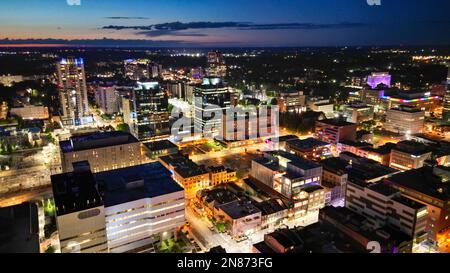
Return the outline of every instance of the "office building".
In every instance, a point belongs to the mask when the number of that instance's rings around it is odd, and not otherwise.
[[[277,100],[279,108],[281,113],[287,113],[285,112],[294,113],[298,113],[306,111],[306,96],[303,91],[284,91],[279,93]]]
[[[420,168],[424,166],[425,161],[431,158],[432,154],[431,150],[423,144],[415,141],[404,141],[397,143],[396,147],[391,150],[390,167],[403,171]]]
[[[200,166],[195,163],[186,156],[178,154],[172,154],[174,155],[163,156],[158,159],[173,175],[173,179],[183,187],[188,195],[196,194],[200,190],[208,188],[211,186],[210,181],[209,172],[204,166]]]
[[[99,86],[95,91],[95,101],[100,110],[103,114],[111,115],[115,113],[119,112],[119,96],[116,91],[116,87],[114,86]]]
[[[105,210],[104,201],[98,189],[97,184],[88,162],[78,162],[73,164],[73,172],[55,175],[51,176],[53,195],[55,200],[56,212],[56,220],[59,237],[61,253],[107,253],[108,249],[106,229]]]
[[[221,134],[223,117],[230,108],[231,104],[231,89],[219,78],[204,78],[201,84],[196,86],[194,89],[194,108],[195,112],[194,119],[196,132],[201,132],[204,134],[211,134],[214,136]]]
[[[82,161],[88,161],[94,173],[132,166],[141,164],[142,160],[141,149],[141,144],[135,137],[128,133],[116,132],[101,132],[77,136],[73,136],[68,140],[60,142],[60,149],[62,169],[63,173],[72,171],[72,163]]]
[[[320,120],[316,122],[315,134],[317,138],[321,140],[332,144],[336,144],[344,140],[355,141],[356,137],[357,125],[353,123],[349,123],[341,118],[336,118],[334,119]]]
[[[450,170],[446,167],[439,166],[437,167],[424,167],[419,169],[415,169],[394,175],[386,180],[389,183],[395,188],[401,191],[403,195],[420,203],[424,204],[428,207],[429,219],[426,229],[428,233],[429,239],[435,242],[441,247],[445,247],[448,238],[447,234],[450,227],[450,184],[448,183],[450,176]]]
[[[212,51],[208,53],[207,57],[208,67],[206,72],[208,77],[218,77],[222,78],[226,77],[227,73],[227,69],[224,58],[221,52],[217,51]]]
[[[321,141],[314,138],[310,138],[301,140],[299,139],[290,140],[286,142],[285,148],[287,152],[293,153],[300,157],[310,160],[319,160],[327,158],[331,156],[331,144],[326,142]]]
[[[138,82],[136,87],[132,90],[130,95],[122,99],[124,116],[124,122],[128,124],[133,135],[141,141],[171,134],[169,122],[170,115],[168,111],[168,97],[157,82]]]
[[[348,178],[347,167],[349,167],[349,162],[340,158],[334,157],[319,161],[323,168],[323,174],[321,186],[327,190],[326,198],[325,202],[327,205],[341,203],[345,200],[346,189]]]
[[[153,244],[174,237],[176,232],[185,224],[185,201],[184,190],[171,177],[171,173],[159,163],[150,163],[96,174],[95,179],[104,202],[106,227],[109,251],[113,253],[140,252],[153,248]]]
[[[441,105],[441,98],[438,96],[431,96],[431,92],[419,91],[397,91],[390,95],[384,95],[381,99],[381,105],[383,109],[387,111],[388,109],[397,108],[404,105],[424,111],[427,116],[432,112],[438,109]]]
[[[59,233],[62,252],[78,252],[95,253],[110,252],[114,253],[135,252],[144,252],[152,248],[153,244],[173,237],[174,233],[185,223],[184,208],[184,190],[170,177],[170,173],[159,163],[153,163],[93,174],[90,170],[88,161],[74,163],[73,172],[52,176],[52,183],[57,211],[57,225]]]
[[[416,108],[411,107],[409,106],[401,105],[398,107],[387,110],[386,115],[386,122],[384,128],[385,130],[399,134],[406,135],[416,134],[422,132],[424,128],[425,112]]]
[[[381,84],[389,88],[391,87],[391,83],[392,77],[389,73],[385,72],[375,72],[368,76],[367,81],[367,85],[368,85],[373,89],[375,89]]]
[[[320,223],[328,226],[332,226],[340,236],[344,236],[344,238],[350,238],[350,242],[355,243],[360,247],[358,252],[366,253],[372,250],[367,249],[371,242],[377,242],[380,246],[379,253],[412,253],[413,251],[414,242],[413,237],[407,234],[389,226],[385,226],[377,229],[372,227],[368,221],[368,218],[353,211],[345,207],[336,207],[328,206],[320,211],[319,218]]]
[[[359,124],[368,121],[373,120],[374,114],[374,112],[373,107],[361,102],[353,102],[352,104],[343,106],[343,116],[347,118],[345,119],[349,122]]]
[[[320,112],[324,114],[327,118],[331,118],[334,117],[334,104],[332,103],[328,100],[322,99],[310,98],[307,103],[307,108],[315,112]]]
[[[92,117],[89,112],[86,81],[85,74],[84,63],[83,59],[77,59],[73,57],[69,57],[69,58],[61,60],[57,65],[59,94],[61,111],[60,112],[63,125],[72,126],[76,126],[88,124],[92,122]]]
[[[24,120],[44,120],[49,119],[49,113],[48,108],[44,106],[25,105],[21,107],[10,108],[10,113],[11,115],[19,117]]]
[[[347,191],[345,201],[345,207],[367,218],[369,226],[373,229],[381,228],[385,226],[389,226],[412,237],[418,243],[426,239],[426,228],[428,220],[428,211],[426,206],[413,200],[403,196],[400,191],[382,182],[372,183],[357,183],[350,181],[347,185]]]

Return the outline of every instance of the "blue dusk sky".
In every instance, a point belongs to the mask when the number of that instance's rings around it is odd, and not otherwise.
[[[450,0],[379,0],[381,5],[370,6],[367,0],[191,0],[80,0],[81,5],[70,5],[66,2],[76,2],[76,0],[3,0],[0,3],[0,39],[9,38],[9,44],[19,40],[42,39],[90,40],[96,39],[145,40],[156,45],[173,46],[215,46],[219,47],[236,46],[340,46],[371,45],[450,45],[450,20],[448,16],[450,8]]]

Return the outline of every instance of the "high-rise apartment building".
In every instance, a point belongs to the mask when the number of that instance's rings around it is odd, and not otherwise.
[[[119,110],[119,97],[117,93],[116,94],[116,90],[115,86],[99,86],[95,91],[95,100],[97,105],[100,109],[102,113],[110,115],[118,112]]]
[[[73,57],[68,57],[70,58],[63,59],[57,64],[58,76],[59,94],[61,110],[61,117],[63,125],[76,126],[87,124],[92,122],[92,118],[89,114],[88,100],[84,64],[84,59],[77,59]]]

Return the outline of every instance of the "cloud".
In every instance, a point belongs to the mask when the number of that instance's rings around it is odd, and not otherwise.
[[[105,19],[120,20],[145,20],[150,18],[147,17],[136,17],[120,16],[112,16],[110,17],[104,17]]]
[[[144,31],[139,33],[149,36],[173,35],[177,36],[195,36],[181,33],[179,31],[207,29],[226,29],[249,30],[291,30],[295,29],[300,30],[336,29],[347,28],[357,28],[367,26],[367,24],[353,22],[347,22],[327,24],[303,23],[283,23],[263,24],[259,24],[244,22],[191,22],[187,23],[177,22],[168,22],[170,23],[165,23],[142,26],[126,26],[114,25],[104,26],[103,29],[124,30],[124,29],[139,30]],[[204,34],[196,34],[200,36]]]
[[[50,38],[46,39],[10,39],[6,38],[4,39],[0,39],[0,44],[5,46],[12,45],[16,46],[21,45],[48,45],[71,46],[78,46],[101,47],[106,47],[110,46],[119,47],[168,47],[189,46],[189,43],[181,40],[159,40],[137,39],[110,39],[106,38],[100,39],[77,39],[73,40],[61,39],[54,39]]]

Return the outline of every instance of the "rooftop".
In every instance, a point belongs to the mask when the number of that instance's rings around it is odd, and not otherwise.
[[[69,140],[60,142],[60,146],[63,153],[93,149],[100,148],[105,148],[103,147],[122,145],[131,143],[135,143],[139,142],[135,137],[128,133],[115,131],[113,132],[99,132],[76,136],[72,136]]]
[[[262,212],[250,201],[244,200],[238,200],[221,206],[220,209],[230,217],[233,219],[239,219],[252,215],[257,214]]]
[[[269,215],[280,212],[287,209],[287,208],[281,199],[271,199],[269,200],[258,203],[255,203],[255,206],[259,209],[261,210],[263,216],[268,215]]]
[[[168,140],[160,140],[162,141],[158,141],[145,143],[143,144],[151,151],[157,151],[169,149],[177,149],[178,151],[178,146],[170,141]]]
[[[331,146],[331,144],[314,138],[308,138],[303,140],[297,139],[287,141],[287,145],[292,148],[302,151],[307,151],[320,147]]]
[[[450,201],[450,183],[443,182],[442,178],[437,175],[433,174],[433,168],[429,167],[422,167],[424,168],[410,170],[405,172],[394,175],[388,179],[388,181],[402,187],[410,189],[433,198],[446,202]]]
[[[40,253],[39,236],[38,211],[37,205],[30,203],[25,203],[20,205],[4,208],[0,208],[0,253]]]
[[[134,201],[146,198],[152,198],[177,192],[184,191],[182,187],[172,179],[171,174],[161,163],[157,162],[127,168],[103,172],[95,174],[95,178],[98,184],[99,189],[103,197],[104,203],[106,207],[114,206],[120,204]]]
[[[316,122],[326,124],[328,125],[341,127],[350,126],[356,126],[356,124],[348,122],[343,119],[336,118],[334,119],[330,119],[320,120]]]
[[[186,178],[207,174],[208,172],[204,166],[198,165],[191,160],[186,156],[179,154],[175,154],[171,155],[160,157],[160,160],[164,162],[166,164],[171,166],[177,174],[179,174],[181,177]]]
[[[88,161],[74,163],[74,172],[59,174],[51,176],[51,180],[56,209],[56,214],[59,216],[85,210],[101,206],[103,205],[103,201],[97,188],[96,182],[92,173]]]

